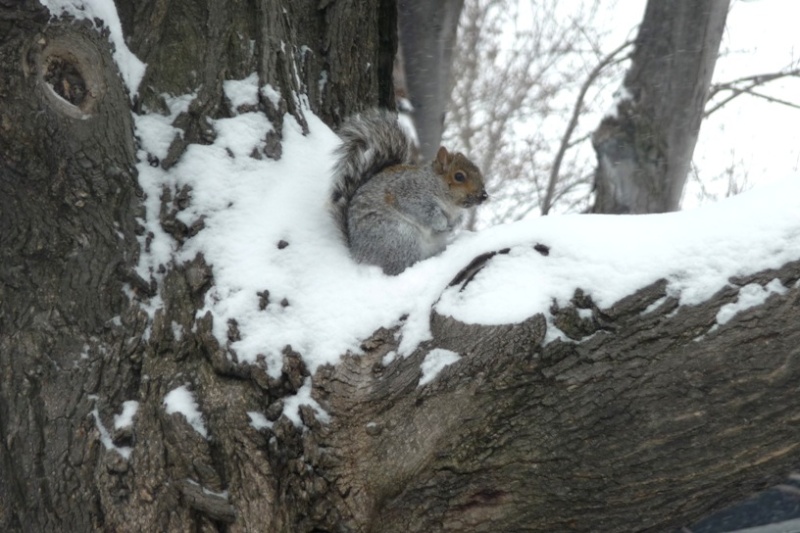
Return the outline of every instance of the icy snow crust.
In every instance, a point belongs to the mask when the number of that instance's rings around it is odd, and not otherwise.
[[[232,358],[257,365],[261,355],[271,376],[280,375],[283,348],[288,345],[301,354],[312,372],[322,364],[335,364],[346,351],[360,352],[359,343],[380,327],[400,326],[399,356],[409,355],[420,342],[430,338],[429,317],[432,309],[468,323],[493,324],[517,323],[537,313],[547,314],[553,300],[565,306],[579,287],[601,307],[608,307],[623,297],[663,277],[669,281],[668,291],[684,305],[701,303],[728,283],[728,278],[782,265],[800,257],[800,181],[797,176],[697,211],[649,216],[602,216],[582,215],[541,218],[462,235],[441,255],[422,262],[395,277],[387,277],[376,267],[352,262],[326,208],[331,179],[332,155],[339,138],[306,109],[310,132],[306,136],[290,115],[284,121],[282,160],[251,157],[262,148],[265,136],[272,127],[262,114],[247,112],[212,122],[218,137],[212,145],[191,145],[178,164],[167,171],[148,165],[148,152],[162,158],[177,130],[171,124],[179,112],[189,107],[191,94],[168,99],[173,114],[137,117],[137,132],[142,140],[139,169],[141,183],[148,196],[146,225],[155,236],[150,255],[143,255],[140,272],[148,277],[160,264],[183,263],[202,253],[213,270],[214,282],[197,317],[212,313],[216,338],[226,346],[228,322],[235,319],[242,339],[231,344]],[[164,184],[174,192],[186,185],[192,187],[190,206],[178,216],[188,226],[203,217],[205,228],[179,248],[158,226],[161,189]],[[462,293],[447,284],[477,254],[511,247],[510,254],[495,256]],[[229,100],[242,103],[258,90],[256,76],[225,85],[233,93]],[[258,292],[269,291],[268,306],[260,310]],[[545,257],[532,247],[538,243],[548,246],[551,252]],[[157,297],[150,306],[161,305]]]

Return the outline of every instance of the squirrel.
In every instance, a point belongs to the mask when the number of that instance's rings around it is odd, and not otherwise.
[[[460,222],[466,209],[480,204],[488,198],[481,170],[461,153],[452,153],[442,146],[431,164],[413,165],[413,143],[400,126],[397,115],[386,110],[377,109],[351,116],[338,131],[343,142],[337,151],[330,208],[336,224],[342,233],[356,262],[379,265],[387,275],[396,275],[415,263],[439,253],[445,249],[448,239]]]

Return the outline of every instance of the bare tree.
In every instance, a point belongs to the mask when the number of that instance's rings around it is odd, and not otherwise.
[[[479,162],[491,181],[492,207],[483,211],[481,221],[471,220],[467,227],[499,223],[551,212],[582,212],[591,210],[593,184],[596,180],[596,152],[589,147],[596,121],[608,107],[608,96],[616,88],[617,96],[608,115],[611,121],[617,114],[617,105],[629,93],[614,80],[624,76],[622,67],[634,48],[623,41],[608,47],[601,28],[596,26],[597,5],[587,1],[580,9],[571,9],[568,16],[560,12],[557,3],[537,3],[530,18],[524,5],[508,1],[475,0],[466,2],[459,29],[460,38],[454,61],[455,84],[447,117],[446,142],[457,146]],[[794,107],[794,102],[773,96],[764,90],[769,83],[798,75],[796,61],[779,70],[711,84],[702,114],[706,118],[742,95]],[[725,170],[718,176],[703,176],[704,184],[729,179]],[[701,194],[701,199],[712,200],[720,194]]]
[[[131,104],[105,32],[96,32],[94,20],[53,19],[36,1],[0,8],[0,330],[0,528],[4,531],[267,531],[271,532],[592,531],[662,530],[681,525],[783,473],[800,458],[796,428],[800,299],[800,261],[736,280],[702,305],[680,307],[661,280],[602,310],[580,290],[569,305],[551,310],[565,340],[544,343],[547,321],[539,314],[517,325],[470,326],[431,311],[432,338],[407,357],[382,365],[384,354],[397,348],[396,331],[380,330],[364,342],[362,354],[344,354],[339,365],[320,367],[313,376],[313,396],[331,416],[324,422],[311,407],[300,407],[301,425],[282,416],[282,403],[310,376],[301,354],[287,346],[279,378],[269,376],[260,366],[238,363],[213,332],[213,317],[197,314],[215,281],[213,268],[201,254],[186,263],[161,265],[159,283],[136,274],[140,236],[145,250],[153,243],[140,223],[146,201],[136,179],[136,143],[131,114],[157,113],[166,106],[164,94],[195,94],[192,104],[171,122],[183,132],[172,139],[167,157],[147,159],[153,167],[170,168],[193,145],[210,143],[215,133],[208,120],[231,114],[221,86],[226,79],[257,72],[260,86],[275,89],[253,106],[275,126],[253,158],[279,158],[287,112],[303,127],[310,110],[331,124],[363,106],[390,105],[396,10],[392,2],[362,0],[358,2],[119,2],[117,7],[128,46],[148,65],[138,98]],[[737,287],[777,279],[788,288],[702,338],[722,305],[736,299]],[[204,230],[202,222],[187,227],[176,214],[191,201],[190,192],[163,187],[158,222],[177,248]],[[210,439],[203,438],[181,417],[162,408],[166,392],[188,381],[201,399]],[[421,361],[432,347],[450,348],[466,355],[428,386],[418,387]],[[135,425],[114,428],[115,406],[136,397],[140,405]],[[492,254],[474,260],[454,282],[465,286]],[[245,414],[254,407],[268,414],[274,424],[257,430]],[[236,323],[228,323],[228,341],[237,337]]]
[[[678,209],[700,127],[728,10],[729,0],[663,2],[649,1],[636,41],[631,67],[626,75],[615,115],[607,115],[593,135],[593,144],[597,152],[598,164],[595,182],[596,193],[593,211],[599,213],[647,213],[673,211]]]

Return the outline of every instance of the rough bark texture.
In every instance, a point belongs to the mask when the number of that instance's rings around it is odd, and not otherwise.
[[[731,287],[701,306],[677,309],[668,297],[654,310],[642,312],[665,295],[663,282],[642,290],[610,309],[598,310],[586,296],[576,293],[573,306],[555,310],[557,326],[574,340],[543,345],[546,324],[542,315],[513,326],[473,327],[432,314],[433,339],[410,356],[383,367],[380,360],[397,342],[393,331],[380,331],[364,344],[364,355],[346,355],[339,366],[319,369],[312,394],[332,417],[322,424],[311,408],[302,408],[303,428],[281,416],[284,397],[297,391],[308,375],[300,355],[287,346],[281,378],[270,379],[260,367],[232,363],[227,348],[211,334],[211,316],[195,317],[214,274],[201,256],[186,264],[164,266],[160,307],[151,318],[139,307],[157,288],[135,274],[143,199],[135,177],[135,143],[129,99],[116,72],[107,39],[85,22],[52,21],[40,6],[31,3],[0,10],[0,330],[0,532],[267,531],[271,532],[657,530],[684,524],[783,475],[799,458],[796,382],[800,376],[800,261],[734,284],[780,280],[791,289],[710,332],[719,306],[735,298]],[[391,101],[387,74],[393,39],[382,34],[390,4],[366,1],[276,4],[131,3],[119,6],[132,49],[150,65],[135,108],[160,109],[160,94],[199,91],[191,110],[176,120],[187,134],[175,139],[168,160],[149,163],[167,166],[178,159],[188,143],[208,142],[213,134],[204,119],[229,112],[221,96],[221,80],[256,72],[285,96],[280,111],[259,103],[278,128],[282,110],[301,118],[304,110],[289,94],[307,94],[311,107],[333,123],[359,106]],[[182,384],[194,391],[211,438],[205,439],[179,415],[166,414],[164,395]],[[464,356],[429,385],[418,387],[421,359],[433,347],[453,349]],[[202,228],[183,228],[173,215],[187,199],[182,191],[164,190],[160,223],[180,242]],[[132,428],[115,429],[113,417],[128,399],[140,402]],[[247,411],[265,412],[273,427],[255,430]],[[477,260],[458,283],[467,283],[480,264]],[[383,74],[349,64],[387,66]],[[329,69],[327,87],[317,83],[323,69]],[[118,450],[131,447],[128,460]]]
[[[399,25],[406,84],[413,110],[412,114],[419,138],[421,160],[432,161],[440,144],[444,126],[444,116],[452,85],[451,69],[459,16],[463,6],[463,0],[450,0],[435,2],[424,0],[399,0]]]
[[[674,211],[678,209],[699,131],[709,87],[719,49],[730,0],[678,0],[670,1],[650,0],[636,40],[632,63],[623,84],[629,98],[623,98],[615,116],[606,116],[592,137],[598,160],[595,182],[596,195],[593,213],[652,213]]]
[[[29,3],[0,11],[0,188],[0,529],[7,531],[90,531],[102,525],[105,504],[110,500],[124,497],[125,488],[116,482],[127,464],[102,451],[91,414],[94,394],[100,393],[112,403],[134,396],[141,379],[141,335],[147,322],[125,296],[122,288],[138,255],[135,216],[139,216],[131,118],[127,97],[118,78],[107,40],[85,23],[47,26],[48,13],[39,6]]]

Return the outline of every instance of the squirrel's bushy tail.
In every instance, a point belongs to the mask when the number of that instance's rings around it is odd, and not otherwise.
[[[336,161],[334,169],[333,189],[331,195],[331,210],[338,226],[347,240],[347,209],[358,188],[384,169],[397,164],[408,164],[412,162],[412,146],[411,141],[398,122],[396,114],[387,110],[375,109],[351,116],[345,121],[338,133],[342,140],[342,144],[335,153]]]

